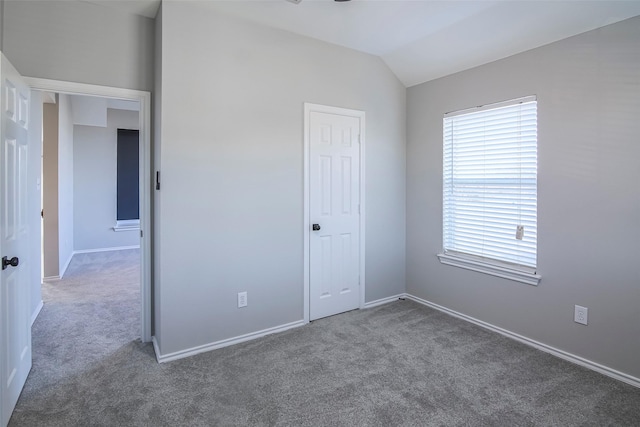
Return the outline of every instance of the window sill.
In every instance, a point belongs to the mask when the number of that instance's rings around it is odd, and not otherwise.
[[[125,221],[117,221],[117,224],[113,227],[112,228],[114,232],[134,231],[140,229],[140,224],[139,220],[129,220]]]
[[[441,263],[499,277],[531,285],[537,286],[543,277],[534,272],[529,272],[506,267],[482,261],[450,254],[441,253],[437,255]]]

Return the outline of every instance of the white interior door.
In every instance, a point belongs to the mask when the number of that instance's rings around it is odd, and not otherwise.
[[[311,228],[309,240],[309,309],[310,321],[358,308],[360,304],[360,168],[360,146],[361,120],[359,116],[312,111],[308,115],[309,147],[309,208]]]
[[[3,258],[0,276],[0,316],[1,320],[0,361],[1,425],[7,424],[31,368],[31,338],[29,304],[30,287],[28,281],[29,273],[28,252],[27,177],[29,104],[30,90],[13,66],[2,54],[0,69],[1,91],[1,108],[0,139],[2,143],[0,158],[1,169],[0,178],[0,197],[2,204],[0,211],[0,254]]]

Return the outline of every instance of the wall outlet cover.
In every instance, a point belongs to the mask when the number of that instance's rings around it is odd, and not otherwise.
[[[574,322],[586,325],[588,324],[588,308],[577,305],[575,305],[574,314]]]

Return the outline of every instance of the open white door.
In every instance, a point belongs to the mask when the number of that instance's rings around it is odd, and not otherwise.
[[[309,149],[309,212],[311,227],[309,241],[309,313],[312,320],[360,308],[362,290],[360,285],[361,279],[361,174],[361,145],[360,141],[363,113],[354,111],[328,107],[320,108],[308,110],[307,122]]]
[[[30,266],[28,260],[28,247],[27,176],[29,105],[30,89],[16,70],[2,54],[0,69],[1,95],[0,152],[0,198],[1,202],[0,215],[0,254],[2,258],[2,270],[0,274],[0,326],[1,330],[0,347],[0,425],[6,426],[31,368],[31,337],[29,303],[29,268],[39,268],[39,266]]]

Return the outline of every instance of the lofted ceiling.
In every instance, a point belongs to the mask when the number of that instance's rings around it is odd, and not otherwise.
[[[298,4],[283,0],[199,0],[199,4],[207,8],[280,29],[361,51],[381,57],[401,81],[407,87],[493,61],[587,31],[640,15],[640,1],[636,0],[411,0],[354,0],[347,2],[336,2],[332,0],[303,0]],[[90,0],[90,2],[123,9],[128,12],[154,17],[161,0]],[[187,0],[162,0],[166,2],[178,2]]]

